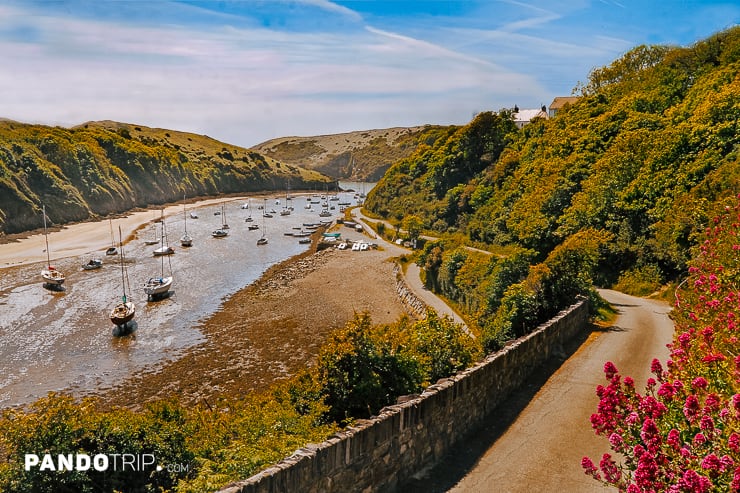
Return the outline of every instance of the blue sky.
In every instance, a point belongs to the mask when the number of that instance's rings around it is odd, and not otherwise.
[[[0,3],[0,117],[31,123],[68,126],[106,119],[205,134],[236,145],[250,146],[271,138],[292,135],[315,135],[367,129],[426,124],[466,124],[477,111],[514,107],[533,108],[549,104],[555,96],[569,95],[578,82],[586,80],[591,69],[605,65],[639,44],[687,45],[740,22],[740,6],[736,1],[612,0],[538,0],[530,1],[452,0],[409,1],[395,0],[279,0],[167,1],[163,0],[11,1]]]

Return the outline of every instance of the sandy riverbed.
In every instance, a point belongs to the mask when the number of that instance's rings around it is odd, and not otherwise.
[[[108,405],[122,405],[134,408],[149,400],[175,395],[188,402],[214,399],[267,388],[274,382],[288,377],[298,369],[314,363],[319,348],[331,331],[343,326],[356,312],[369,311],[375,323],[390,323],[407,311],[396,295],[392,258],[406,253],[403,249],[387,244],[381,249],[361,252],[326,250],[314,254],[313,249],[270,268],[258,281],[225,299],[217,312],[200,323],[198,327],[205,337],[203,342],[188,348],[175,359],[147,367],[112,386],[101,387],[94,392]],[[110,228],[106,221],[70,225],[49,235],[53,259],[81,255],[102,250],[110,245]],[[38,234],[0,245],[0,267],[12,267],[44,261],[43,236]],[[124,237],[129,237],[138,229],[157,218],[154,210],[136,212],[113,220],[114,229],[121,227]],[[165,207],[165,215],[182,214],[182,204]],[[220,203],[223,199],[199,201],[198,206]]]
[[[298,256],[272,268],[257,282],[234,295],[224,303],[221,310],[206,321],[203,328],[208,341],[191,349],[176,361],[133,377],[109,392],[100,394],[105,403],[135,408],[143,402],[173,395],[191,403],[266,389],[274,382],[288,377],[300,368],[313,364],[321,345],[331,331],[341,327],[357,312],[368,311],[375,323],[391,323],[407,311],[396,294],[392,257],[403,251],[381,250],[363,252],[341,251],[332,249]]]
[[[48,236],[51,261],[58,258],[77,256],[104,250],[111,245],[111,221],[114,232],[115,242],[118,243],[119,234],[118,230],[119,226],[125,243],[135,231],[152,221],[160,219],[159,208],[132,212],[111,220],[105,219],[98,221],[78,223],[65,226],[61,228],[50,228]],[[0,268],[5,267],[24,265],[46,260],[43,232],[36,232],[28,235],[14,235],[11,240],[0,243]],[[188,208],[200,207],[230,201],[244,200],[243,196],[229,198],[207,199],[187,204]],[[183,213],[183,207],[180,203],[164,206],[163,212],[165,217]]]

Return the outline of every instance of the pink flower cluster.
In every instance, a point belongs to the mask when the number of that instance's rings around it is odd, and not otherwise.
[[[581,462],[585,472],[597,480],[629,493],[668,492],[740,492],[740,290],[740,204],[726,209],[705,232],[705,238],[689,270],[690,280],[676,295],[676,305],[672,315],[677,326],[666,368],[656,358],[650,367],[654,377],[649,379],[644,395],[636,391],[632,379],[621,376],[613,363],[608,362],[603,366],[608,385],[597,387],[598,409],[591,417],[592,427],[598,435],[607,437],[612,450],[621,456],[620,463],[615,462],[609,454],[604,454],[598,465],[586,456]]]

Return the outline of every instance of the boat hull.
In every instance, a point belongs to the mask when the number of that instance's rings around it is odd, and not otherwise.
[[[133,319],[135,315],[135,305],[131,302],[125,302],[121,301],[114,307],[110,314],[110,320],[116,325],[120,327],[124,325]]]
[[[165,247],[159,248],[154,250],[153,253],[154,256],[158,256],[169,255],[174,254],[174,250],[173,248],[168,246],[169,247]]]
[[[173,279],[172,277],[160,277],[156,278],[151,278],[145,283],[144,288],[145,293],[149,296],[153,296],[162,295],[168,292],[172,285]]]
[[[46,284],[53,285],[59,285],[63,284],[66,278],[62,273],[54,269],[45,269],[41,271],[41,276],[43,280]]]
[[[102,267],[102,261],[99,259],[91,259],[88,263],[83,265],[82,268],[85,270],[93,270],[98,269]]]

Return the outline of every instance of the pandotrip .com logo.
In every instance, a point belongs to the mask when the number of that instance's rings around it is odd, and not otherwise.
[[[100,454],[92,455],[81,453],[73,454],[25,454],[24,463],[24,471],[48,471],[52,472],[63,471],[87,471],[142,472],[150,471],[187,472],[190,467],[186,464],[171,464],[159,465],[154,454],[128,454],[124,453]]]

